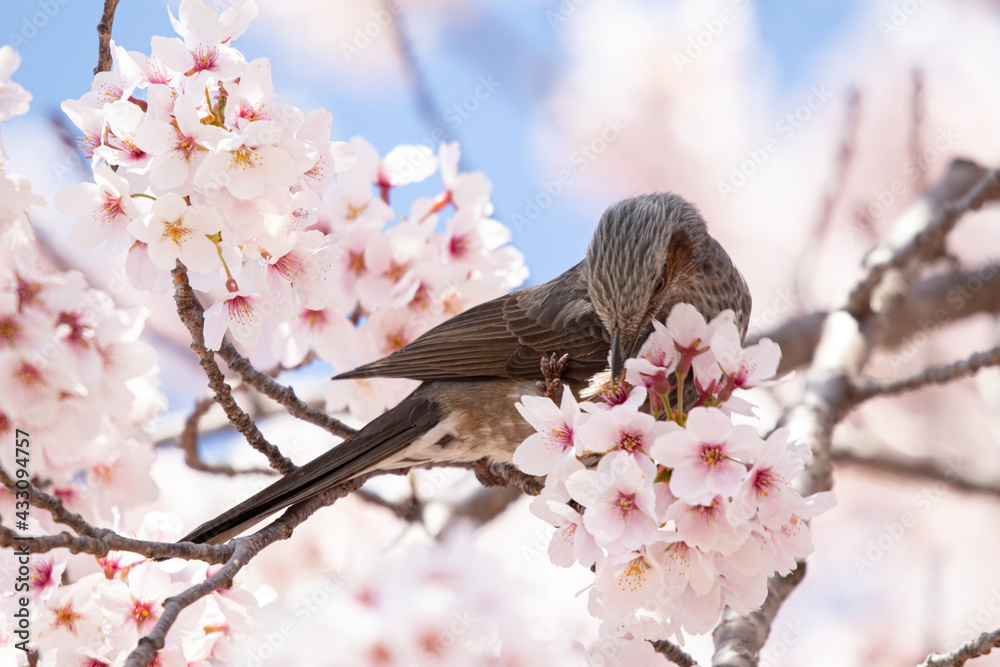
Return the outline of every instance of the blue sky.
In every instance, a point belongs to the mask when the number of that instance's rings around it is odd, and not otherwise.
[[[525,199],[537,195],[542,180],[550,178],[531,141],[532,113],[561,74],[564,61],[559,42],[547,20],[545,11],[557,9],[559,2],[500,2],[485,0],[473,19],[445,23],[433,47],[414,41],[413,49],[440,112],[467,96],[486,72],[502,83],[499,89],[453,132],[462,144],[464,166],[483,170],[493,182],[497,218],[509,224],[512,213],[523,210]],[[437,128],[452,131],[448,118],[429,119],[420,115],[410,90],[401,77],[376,95],[332,79],[321,63],[304,63],[274,39],[260,19],[236,43],[249,59],[265,56],[271,60],[276,91],[281,98],[305,109],[321,106],[335,113],[334,138],[363,135],[383,153],[396,144],[423,141]],[[35,95],[31,114],[37,119],[59,114],[59,102],[88,91],[97,52],[96,26],[101,3],[78,0],[5,0],[0,18],[0,34],[17,48],[24,59],[15,79]],[[804,81],[814,59],[849,21],[859,2],[762,0],[756,4],[759,36],[770,54],[768,79],[774,83],[773,95],[780,98]],[[543,212],[543,224],[530,225],[513,238],[526,257],[532,284],[551,278],[578,261],[585,252],[589,231],[601,211],[581,202],[570,192]],[[119,5],[112,35],[128,49],[147,52],[152,34],[174,35],[162,0],[128,0]],[[4,127],[12,168],[17,169],[16,138],[22,120],[16,119]]]

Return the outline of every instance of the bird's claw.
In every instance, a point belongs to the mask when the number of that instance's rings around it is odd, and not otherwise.
[[[567,370],[569,355],[565,354],[558,358],[554,352],[550,357],[543,356],[540,363],[540,367],[544,380],[537,383],[538,391],[550,399],[554,399],[558,392],[561,385],[561,374]]]

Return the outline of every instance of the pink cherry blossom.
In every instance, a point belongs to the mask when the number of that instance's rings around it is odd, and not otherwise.
[[[256,293],[239,290],[214,303],[205,313],[204,335],[206,348],[217,351],[227,330],[242,345],[251,347],[257,343],[261,335],[264,318],[274,319],[275,308],[271,302]]]
[[[641,456],[648,457],[654,444],[658,438],[679,429],[677,425],[671,422],[658,421],[650,415],[637,411],[633,405],[625,403],[597,413],[587,422],[587,427],[579,432],[577,453],[583,455],[596,452],[621,451],[637,457]]]
[[[21,56],[9,45],[4,45],[0,50],[0,122],[5,122],[16,116],[27,113],[32,96],[20,85],[10,80],[13,74],[21,64]],[[0,148],[0,156],[4,153]]]
[[[548,553],[553,563],[562,567],[569,567],[578,562],[585,567],[592,566],[601,554],[593,536],[584,527],[582,515],[565,503],[570,497],[548,489],[531,501],[531,512],[556,527],[548,548]]]
[[[201,116],[197,108],[201,101],[182,94],[173,104],[171,121],[154,119],[148,120],[136,129],[134,136],[135,145],[151,156],[149,179],[151,186],[163,192],[175,191],[183,195],[190,194],[193,188],[191,179],[195,171],[208,152],[220,144],[228,134],[223,128],[201,122]]]
[[[234,134],[220,141],[216,149],[207,155],[196,170],[193,178],[204,186],[212,198],[223,189],[239,200],[251,200],[264,194],[266,187],[275,188],[290,187],[302,171],[287,152],[273,145],[281,136],[281,127],[275,123],[269,121],[251,124],[241,134]]]
[[[220,232],[221,223],[214,210],[203,206],[189,206],[179,194],[166,193],[154,202],[149,213],[128,223],[128,230],[138,240],[147,244],[146,250],[152,263],[162,270],[173,270],[178,259],[193,271],[205,272],[218,268],[218,252],[215,245],[207,236]]]
[[[652,479],[656,474],[654,465],[647,459],[641,460],[624,451],[615,451],[603,457],[595,470],[585,470],[573,473],[566,482],[566,486],[572,497],[587,508],[584,514],[584,525],[602,547],[614,552],[636,549],[642,545],[657,528],[655,518],[655,498],[651,485]]]
[[[644,547],[635,551],[627,551],[613,555],[599,562],[595,583],[591,595],[591,609],[598,607],[602,616],[621,624],[637,610],[653,600],[662,605],[667,600],[661,600],[663,587],[662,572],[648,548]]]
[[[747,463],[752,462],[764,444],[751,426],[734,426],[730,418],[720,410],[709,408],[694,408],[690,412],[684,429],[675,429],[661,436],[652,448],[652,456],[659,463],[673,470],[670,479],[670,491],[679,498],[693,504],[709,504],[717,494],[728,498],[735,494],[747,474]]]
[[[768,437],[755,463],[729,505],[730,516],[737,515],[743,522],[754,517],[765,527],[771,529],[779,528],[789,521],[802,497],[789,485],[804,466],[802,456],[789,446],[786,429],[778,429]]]
[[[126,228],[129,222],[140,215],[137,205],[129,195],[131,188],[126,177],[114,172],[108,164],[101,162],[93,166],[94,183],[80,183],[60,192],[55,199],[59,212],[79,218],[69,232],[69,239],[81,248],[93,248],[105,242],[112,253],[116,253],[126,248],[131,239]]]
[[[584,417],[571,391],[567,387],[563,392],[560,408],[548,397],[525,396],[515,406],[523,418],[538,432],[530,436],[518,447],[513,456],[513,462],[525,472],[534,475],[546,475],[553,471],[562,459],[575,456],[575,440],[577,429]]]
[[[635,358],[626,360],[626,381],[631,385],[645,387],[649,392],[652,400],[659,400],[659,396],[667,394],[673,385],[667,380],[676,369],[680,355],[666,326],[658,321],[653,320],[654,330],[643,344]]]
[[[676,502],[667,510],[664,519],[675,522],[677,532],[687,544],[704,552],[715,551],[725,555],[732,553],[741,546],[750,534],[750,526],[747,522],[733,525],[728,521],[723,502],[719,497],[710,503],[690,505],[682,500]]]

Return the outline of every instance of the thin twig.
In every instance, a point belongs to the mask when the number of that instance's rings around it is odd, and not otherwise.
[[[810,243],[800,258],[796,271],[795,291],[799,298],[795,300],[801,304],[807,270],[813,268],[815,257],[830,227],[838,204],[843,198],[846,188],[847,179],[855,152],[860,117],[861,99],[859,91],[854,87],[848,93],[842,138],[836,159],[835,173],[832,184],[827,192],[818,218],[810,238]]]
[[[912,71],[911,116],[909,142],[910,163],[914,165],[924,165],[922,136],[925,117],[924,77],[922,69],[916,68]],[[917,175],[917,191],[922,193],[926,188],[926,169],[919,167]]]
[[[109,71],[112,66],[112,60],[110,48],[111,35],[115,12],[120,0],[105,0],[101,19],[97,26],[97,31],[99,39],[99,48],[98,63],[94,71],[95,76],[98,72]]]
[[[238,470],[227,464],[212,464],[204,461],[201,457],[198,446],[199,425],[202,418],[215,402],[211,397],[199,399],[196,403],[195,407],[185,421],[184,428],[175,441],[185,455],[185,464],[194,470],[216,474],[231,476],[246,474],[274,474],[274,470],[261,468]]]
[[[415,98],[417,108],[428,127],[441,132],[447,141],[454,141],[454,136],[447,124],[443,124],[444,116],[433,95],[429,84],[417,62],[409,37],[404,12],[401,8],[393,14],[392,29],[398,51]]]
[[[930,458],[906,457],[881,453],[870,453],[844,447],[836,447],[831,454],[831,459],[834,463],[855,466],[888,474],[905,479],[935,482],[941,482],[958,491],[995,497],[1000,497],[1000,482],[978,482],[970,479],[963,474],[958,463],[946,466]]]
[[[204,319],[203,310],[195,298],[187,277],[187,270],[178,259],[176,268],[171,271],[175,285],[174,297],[180,318],[187,328],[192,339],[191,348],[198,355],[200,363],[208,378],[209,387],[214,393],[214,398],[222,407],[228,419],[240,432],[252,447],[266,456],[271,467],[281,473],[286,474],[296,468],[288,457],[283,456],[278,448],[266,440],[253,421],[236,403],[232,396],[232,391],[225,379],[214,358],[214,354],[204,346]]]
[[[944,384],[974,374],[984,367],[1000,365],[1000,345],[989,350],[977,352],[964,359],[949,364],[930,367],[908,377],[889,380],[877,380],[867,379],[857,384],[854,390],[854,399],[858,403],[876,396],[886,396],[911,391],[930,384]]]
[[[677,645],[667,640],[659,640],[661,641],[651,642],[655,651],[665,657],[679,667],[699,667],[697,662]]]
[[[220,570],[207,579],[164,601],[164,610],[151,632],[140,639],[136,648],[128,657],[124,667],[147,667],[165,643],[166,635],[183,609],[217,590],[230,588],[237,573],[264,548],[273,543],[291,537],[294,529],[320,508],[332,504],[337,500],[360,487],[369,476],[365,475],[340,485],[290,507],[276,520],[254,534],[232,540],[227,546],[232,549],[231,555]]]
[[[256,369],[247,358],[240,354],[228,339],[224,338],[218,352],[230,369],[239,375],[244,383],[283,406],[290,415],[320,427],[334,435],[345,438],[355,434],[356,430],[337,419],[299,399],[291,387],[278,383],[269,375]]]
[[[948,654],[931,654],[919,667],[960,667],[970,660],[990,653],[992,649],[1000,647],[1000,629],[991,632],[982,634],[977,638],[967,642]]]
[[[363,489],[359,489],[352,494],[374,505],[385,508],[393,512],[399,518],[410,523],[421,521],[424,506],[420,500],[414,497],[408,498],[400,502],[392,502],[375,493]]]

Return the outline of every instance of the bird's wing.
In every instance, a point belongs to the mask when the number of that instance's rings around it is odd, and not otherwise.
[[[396,407],[373,420],[363,430],[277,481],[238,505],[198,527],[179,541],[221,544],[272,514],[363,473],[379,462],[394,455],[432,428],[441,420],[440,405],[428,395],[425,384],[413,392]]]
[[[398,351],[382,359],[338,375],[334,379],[350,379],[370,377],[397,377],[421,380],[438,380],[494,377],[524,379],[540,378],[539,363],[542,355],[569,354],[570,365],[562,376],[568,379],[585,381],[605,367],[608,347],[601,324],[590,302],[580,264],[549,283],[519,291],[474,307],[432,329]]]

